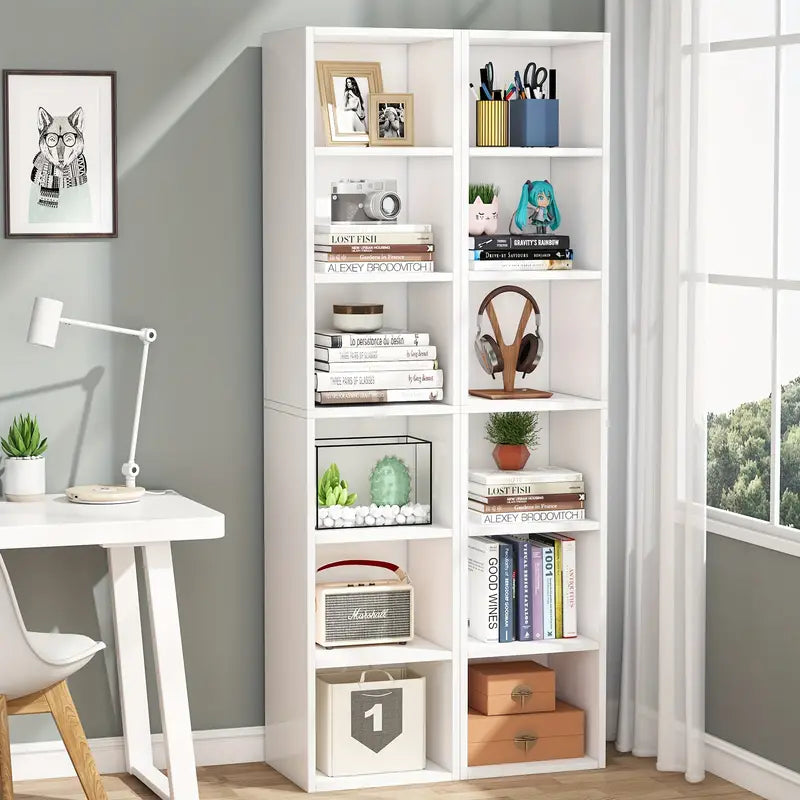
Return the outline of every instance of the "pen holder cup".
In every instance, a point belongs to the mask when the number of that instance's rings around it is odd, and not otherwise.
[[[484,100],[476,102],[476,146],[480,147],[489,146],[508,146],[508,109],[509,103],[505,101],[496,101]]]
[[[557,147],[559,143],[559,99],[519,99],[509,101],[509,133],[510,145],[514,147]]]

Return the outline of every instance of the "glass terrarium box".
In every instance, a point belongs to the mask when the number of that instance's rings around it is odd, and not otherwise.
[[[422,525],[431,523],[432,464],[432,442],[408,435],[341,438],[322,438],[316,440],[316,465],[317,529],[389,526]]]

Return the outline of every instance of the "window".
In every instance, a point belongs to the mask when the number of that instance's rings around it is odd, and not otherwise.
[[[767,0],[757,8],[746,0],[726,0],[713,3],[707,77],[708,131],[703,241],[705,263],[710,265],[707,309],[708,505],[783,526],[800,527],[800,147],[800,0]]]

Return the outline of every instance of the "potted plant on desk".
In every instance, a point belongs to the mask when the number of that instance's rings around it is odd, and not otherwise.
[[[530,455],[530,449],[538,446],[540,430],[537,412],[500,412],[490,414],[485,427],[486,439],[496,445],[492,454],[499,470],[520,470],[525,466]]]
[[[47,448],[47,439],[41,437],[37,419],[29,415],[15,417],[6,438],[0,440],[0,445],[6,457],[3,478],[3,489],[7,500],[19,502],[40,500],[44,495],[46,482],[45,459],[43,455]]]

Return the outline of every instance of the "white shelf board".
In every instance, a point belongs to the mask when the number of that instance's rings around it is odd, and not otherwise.
[[[456,412],[456,407],[442,402],[415,402],[411,403],[379,403],[363,405],[317,406],[310,410],[310,415],[316,419],[330,419],[366,417],[370,418],[404,416],[418,416],[451,415]]]
[[[553,532],[566,532],[564,533],[599,530],[600,526],[599,521],[591,519],[573,521],[545,522],[535,522],[515,524],[483,524],[473,521],[473,515],[477,513],[470,510],[468,514],[469,522],[468,526],[469,536],[489,536],[548,533]]]
[[[600,645],[597,641],[584,636],[580,636],[573,638],[552,639],[535,641],[518,641],[505,643],[491,642],[482,642],[472,638],[468,638],[468,658],[491,658],[508,656],[513,657],[544,655],[556,653],[583,652],[598,650]]]
[[[453,147],[391,146],[363,146],[341,145],[331,145],[329,146],[315,146],[315,156],[325,158],[395,158],[418,157],[453,157]]]
[[[315,782],[317,791],[353,790],[393,786],[405,786],[410,787],[415,784],[455,781],[452,773],[428,759],[425,770],[395,772],[366,775],[331,777],[319,771],[316,772]]]
[[[602,270],[579,269],[565,270],[475,270],[469,269],[469,282],[528,281],[573,281],[600,280],[602,276]],[[500,261],[498,263],[505,264],[514,262]]]
[[[435,524],[428,525],[403,525],[371,527],[364,527],[314,530],[314,536],[317,544],[329,544],[392,541],[407,541],[452,538],[454,529]]]
[[[469,154],[471,158],[595,158],[602,157],[603,151],[601,147],[497,147],[486,146],[488,147],[469,147]]]
[[[474,46],[479,45],[496,45],[508,47],[519,46],[529,46],[550,47],[563,45],[567,46],[583,43],[604,41],[608,37],[607,33],[598,32],[544,31],[533,31],[517,30],[513,31],[491,30],[470,30],[468,32],[469,43]]]
[[[601,410],[607,407],[607,401],[559,393],[553,393],[552,398],[544,398],[493,400],[477,397],[469,396],[464,406],[469,413],[487,413],[503,411],[535,411],[542,412],[588,410]]]
[[[449,661],[453,658],[451,651],[419,636],[415,638],[405,645],[394,644],[342,647],[328,649],[315,645],[315,661],[317,669],[410,663]]]
[[[379,28],[337,27],[315,27],[312,29],[315,42],[355,44],[413,44],[431,41],[454,39],[454,31],[446,29]]]
[[[467,772],[467,779],[469,780],[516,776],[599,769],[599,762],[595,759],[586,756],[579,758],[551,760],[522,763],[515,763],[468,767]]]
[[[449,272],[428,272],[426,273],[380,273],[358,274],[329,274],[315,273],[314,280],[316,284],[371,284],[394,283],[453,283],[453,274]]]

